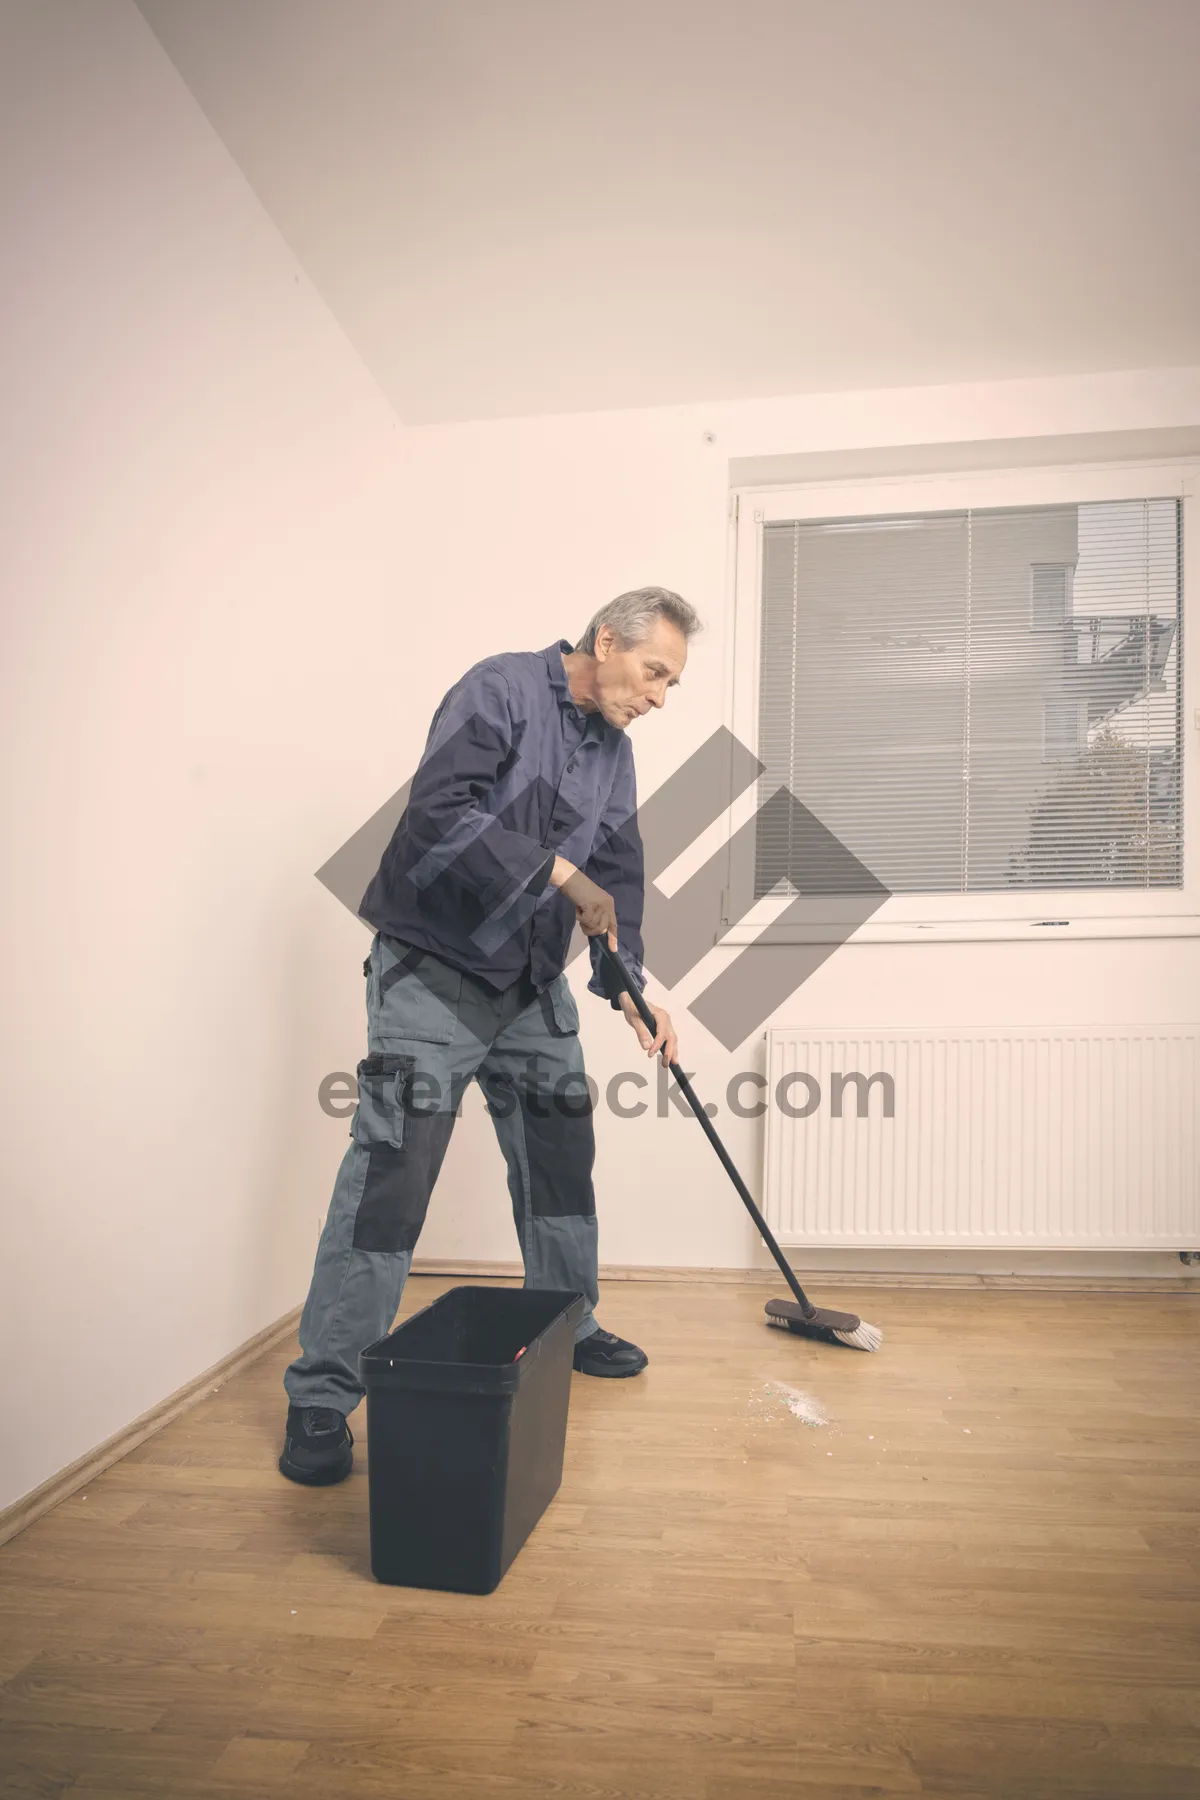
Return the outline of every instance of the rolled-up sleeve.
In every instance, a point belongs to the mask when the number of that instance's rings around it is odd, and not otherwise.
[[[502,673],[485,665],[468,673],[445,697],[436,714],[407,801],[408,832],[417,855],[408,873],[416,888],[429,888],[437,881],[450,881],[473,894],[487,915],[503,912],[523,890],[544,888],[553,864],[553,852],[535,839],[511,828],[480,805],[513,763],[522,726],[514,720],[508,685]]]
[[[637,818],[636,783],[631,745],[624,738],[614,785],[600,820],[592,852],[585,865],[585,872],[613,897],[618,923],[618,945],[622,959],[640,990],[644,988],[642,922],[644,907],[644,855]],[[588,939],[593,972],[587,989],[609,1000],[614,1008],[619,1008],[620,985],[613,979],[601,951],[601,938]]]

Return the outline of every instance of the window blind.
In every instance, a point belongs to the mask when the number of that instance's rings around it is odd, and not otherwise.
[[[1032,888],[1172,887],[1182,880],[1180,748],[1181,519],[1177,499],[1147,500],[768,523],[763,529],[759,718],[762,799],[785,786],[892,892],[941,893]],[[788,808],[761,814],[756,849],[755,895],[805,888],[800,849]]]

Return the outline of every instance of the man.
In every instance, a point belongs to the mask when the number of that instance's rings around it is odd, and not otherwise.
[[[599,1328],[592,1118],[574,1000],[563,970],[574,924],[588,934],[593,972],[588,987],[623,1011],[647,1055],[674,1061],[678,1043],[667,1011],[654,1005],[654,1035],[612,978],[599,944],[619,948],[637,986],[644,989],[641,934],[644,880],[629,724],[662,705],[681,674],[698,618],[688,603],[667,589],[645,587],[619,596],[597,612],[576,649],[563,639],[541,652],[497,655],[477,664],[447,693],[436,712],[403,814],[359,909],[376,931],[365,964],[369,1054],[358,1066],[358,1104],[331,1201],[300,1326],[301,1353],[284,1375],[290,1403],[280,1470],[293,1480],[318,1485],[342,1480],[351,1470],[353,1439],[345,1419],[362,1398],[357,1355],[390,1330],[465,1086],[480,1081],[504,1156],[527,1287],[574,1290],[587,1296],[574,1353],[575,1370],[607,1378],[637,1375],[648,1363],[644,1351]]]

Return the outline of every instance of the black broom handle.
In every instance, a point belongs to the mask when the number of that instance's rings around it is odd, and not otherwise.
[[[669,1070],[717,1154],[801,1309],[808,1316],[816,1310],[805,1294],[778,1244],[721,1140],[710,1118],[697,1098],[685,1073],[677,1062],[670,1062]],[[611,949],[603,935],[598,939],[602,952],[624,989],[631,997],[643,1022],[654,1036],[657,1032],[657,1024],[653,1013],[631,977],[619,953]]]

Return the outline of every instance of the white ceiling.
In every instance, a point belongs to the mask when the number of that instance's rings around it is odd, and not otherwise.
[[[1200,362],[1200,0],[661,0],[140,0],[141,10],[335,316],[406,423]]]

